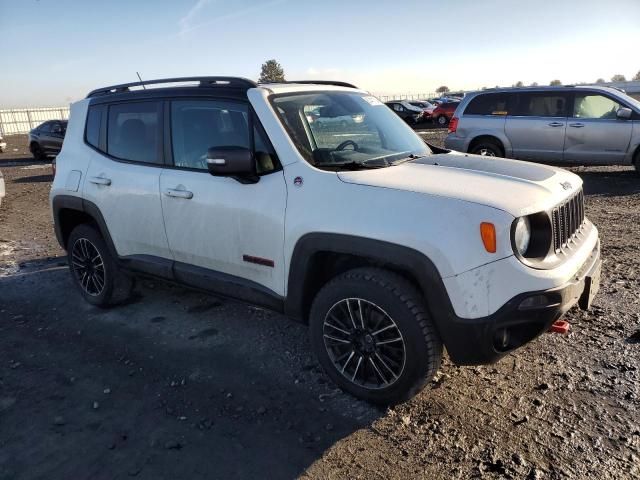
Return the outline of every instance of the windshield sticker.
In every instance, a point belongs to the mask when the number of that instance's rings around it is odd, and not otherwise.
[[[375,97],[371,96],[365,96],[363,97],[362,97],[366,102],[373,106],[378,106],[383,105],[383,103]]]

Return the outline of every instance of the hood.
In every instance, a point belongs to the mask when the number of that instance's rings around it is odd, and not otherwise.
[[[582,180],[576,175],[562,169],[534,163],[491,157],[486,157],[452,152],[432,155],[427,157],[395,166],[377,169],[339,172],[338,176],[344,182],[447,197],[497,208],[517,217],[549,209],[576,193],[582,187]]]

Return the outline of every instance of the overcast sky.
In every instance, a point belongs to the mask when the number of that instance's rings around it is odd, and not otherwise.
[[[274,57],[283,65],[287,79],[341,79],[380,94],[430,92],[443,83],[453,89],[473,89],[485,86],[510,85],[516,82],[548,84],[554,77],[569,83],[607,78],[620,72],[630,79],[640,68],[640,0],[548,0],[526,1],[504,0],[393,0],[153,0],[0,0],[0,108],[67,105],[97,87],[136,80],[136,70],[145,78],[200,75],[236,75],[256,79],[262,62]]]

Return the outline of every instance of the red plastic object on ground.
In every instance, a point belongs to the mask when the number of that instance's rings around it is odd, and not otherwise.
[[[570,325],[567,321],[561,320],[557,320],[557,321],[553,323],[549,330],[550,333],[557,333],[564,334],[568,333],[570,329]]]

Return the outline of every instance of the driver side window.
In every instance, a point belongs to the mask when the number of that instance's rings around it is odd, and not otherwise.
[[[246,104],[227,101],[209,100],[178,100],[171,103],[171,133],[174,165],[178,167],[201,170],[207,170],[207,150],[212,147],[233,146],[251,148],[248,121],[248,108]]]

